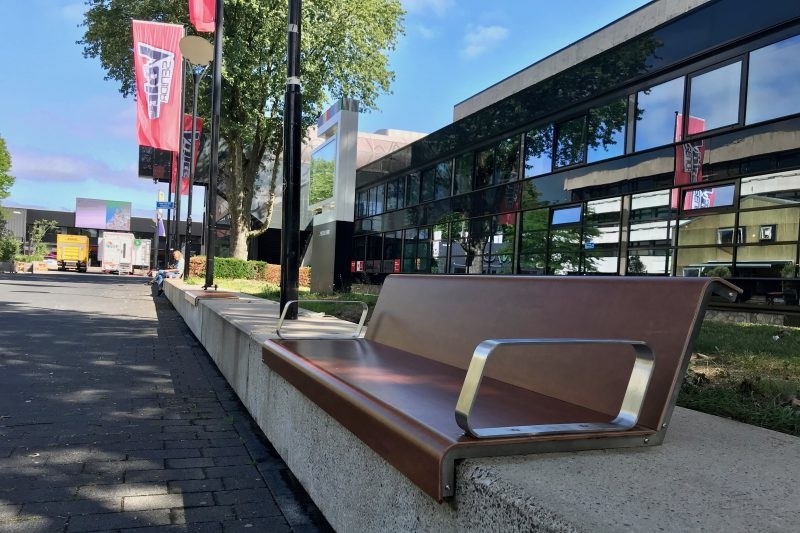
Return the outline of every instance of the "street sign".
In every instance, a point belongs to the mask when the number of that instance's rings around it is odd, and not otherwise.
[[[158,209],[174,209],[174,202],[172,201],[158,201],[156,205],[157,210]]]

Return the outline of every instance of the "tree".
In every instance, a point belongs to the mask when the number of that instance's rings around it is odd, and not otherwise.
[[[41,259],[45,254],[45,249],[42,241],[45,235],[58,227],[58,222],[54,220],[40,219],[34,222],[29,232],[28,247],[28,252],[30,256]]]
[[[0,135],[0,200],[7,198],[9,196],[11,187],[14,183],[15,179],[10,173],[12,159],[9,152],[8,152],[5,140]],[[5,222],[3,210],[0,208],[0,235],[5,231]]]
[[[247,240],[264,232],[269,225],[283,146],[282,124],[286,71],[286,25],[288,14],[286,0],[227,0],[225,4],[220,136],[227,150],[226,158],[220,160],[220,174],[223,180],[229,207],[232,256],[247,258]],[[302,123],[304,132],[323,110],[323,106],[333,98],[346,97],[359,100],[363,109],[373,109],[378,95],[387,91],[394,75],[388,68],[387,51],[392,50],[402,29],[403,11],[399,0],[306,0],[303,4],[301,34]],[[136,19],[185,24],[190,34],[186,3],[169,0],[87,0],[89,8],[85,16],[84,56],[99,58],[108,78],[119,82],[123,96],[135,95],[130,19]],[[260,230],[251,230],[251,209],[256,176],[271,164],[272,168],[266,212],[266,222]],[[210,99],[207,92],[200,108],[200,115],[209,116]]]

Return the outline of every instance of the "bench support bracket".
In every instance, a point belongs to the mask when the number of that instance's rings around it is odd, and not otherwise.
[[[457,424],[469,435],[478,438],[518,437],[566,433],[582,433],[620,431],[631,429],[636,425],[654,367],[654,356],[647,344],[641,341],[609,339],[489,339],[480,343],[474,351],[456,406],[455,416]],[[635,350],[636,358],[618,415],[608,423],[586,423],[578,422],[521,426],[474,428],[470,420],[470,415],[476,399],[488,358],[501,346],[524,345],[538,346],[556,344],[612,344],[629,345]]]

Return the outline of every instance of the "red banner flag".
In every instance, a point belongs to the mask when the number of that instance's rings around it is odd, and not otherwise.
[[[179,166],[177,163],[177,153],[173,154],[173,160],[171,189],[174,193],[177,172],[180,168],[181,176],[181,195],[187,195],[189,186],[190,174],[191,170],[189,166],[189,162],[191,153],[192,127],[192,116],[185,113],[183,125],[183,148],[181,152],[181,162]],[[194,143],[195,155],[194,164],[196,166],[200,150],[200,143],[203,124],[203,119],[200,117],[196,117],[195,126],[195,136]]]
[[[192,24],[198,32],[215,32],[215,19],[216,9],[215,0],[189,0],[189,16]]]
[[[178,25],[132,20],[137,107],[137,130],[139,144],[165,150],[175,151],[179,149],[183,60],[179,47],[179,41],[184,35],[183,27]]]

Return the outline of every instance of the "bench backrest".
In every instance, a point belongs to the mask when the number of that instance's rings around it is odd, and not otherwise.
[[[368,339],[464,369],[468,366],[475,347],[483,340],[503,338],[555,338],[624,339],[645,341],[655,353],[655,369],[639,421],[642,426],[657,430],[669,417],[712,289],[722,289],[732,295],[737,288],[715,278],[460,276],[434,275],[394,275],[388,277],[383,286],[366,334]],[[572,345],[540,350],[514,349],[490,362],[486,376],[612,415],[618,411],[635,355],[616,346],[581,347]]]

